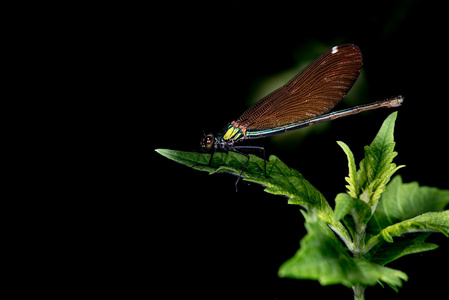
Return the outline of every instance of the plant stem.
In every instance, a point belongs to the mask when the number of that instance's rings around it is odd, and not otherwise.
[[[365,246],[364,243],[365,232],[366,228],[366,224],[361,223],[355,211],[356,210],[352,210],[352,214],[354,221],[356,229],[353,245],[353,254],[355,258],[361,258],[363,255],[363,251]],[[366,287],[366,286],[359,283],[352,287],[354,292],[354,299],[357,300],[364,300],[364,291]]]
[[[354,300],[364,300],[364,294],[365,286],[364,286],[359,283],[355,286],[353,286],[354,296]]]

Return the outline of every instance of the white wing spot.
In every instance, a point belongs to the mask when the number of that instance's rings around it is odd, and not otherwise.
[[[334,54],[338,52],[338,46],[334,46],[332,49],[332,52],[330,53]]]

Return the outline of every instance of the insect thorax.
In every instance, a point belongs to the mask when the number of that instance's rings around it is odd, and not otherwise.
[[[224,141],[228,141],[232,140],[234,142],[246,137],[245,132],[246,134],[246,127],[242,125],[235,121],[231,121],[233,122],[229,123],[222,138]]]

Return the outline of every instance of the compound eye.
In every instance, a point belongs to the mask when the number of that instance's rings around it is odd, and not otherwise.
[[[207,148],[208,148],[212,147],[214,140],[213,135],[210,134],[206,136],[206,139],[205,144]]]
[[[212,134],[208,134],[208,135],[201,139],[201,140],[200,144],[202,148],[206,148],[208,149],[212,147],[214,142],[214,138]]]

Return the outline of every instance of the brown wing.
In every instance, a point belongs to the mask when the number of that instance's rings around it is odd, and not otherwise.
[[[362,56],[358,47],[350,44],[336,46],[324,53],[283,86],[268,95],[259,101],[245,112],[237,121],[241,125],[245,125],[247,130],[256,129],[266,129],[280,127],[289,124],[309,119],[320,115],[330,110],[343,98],[353,85],[358,78],[362,65]]]

